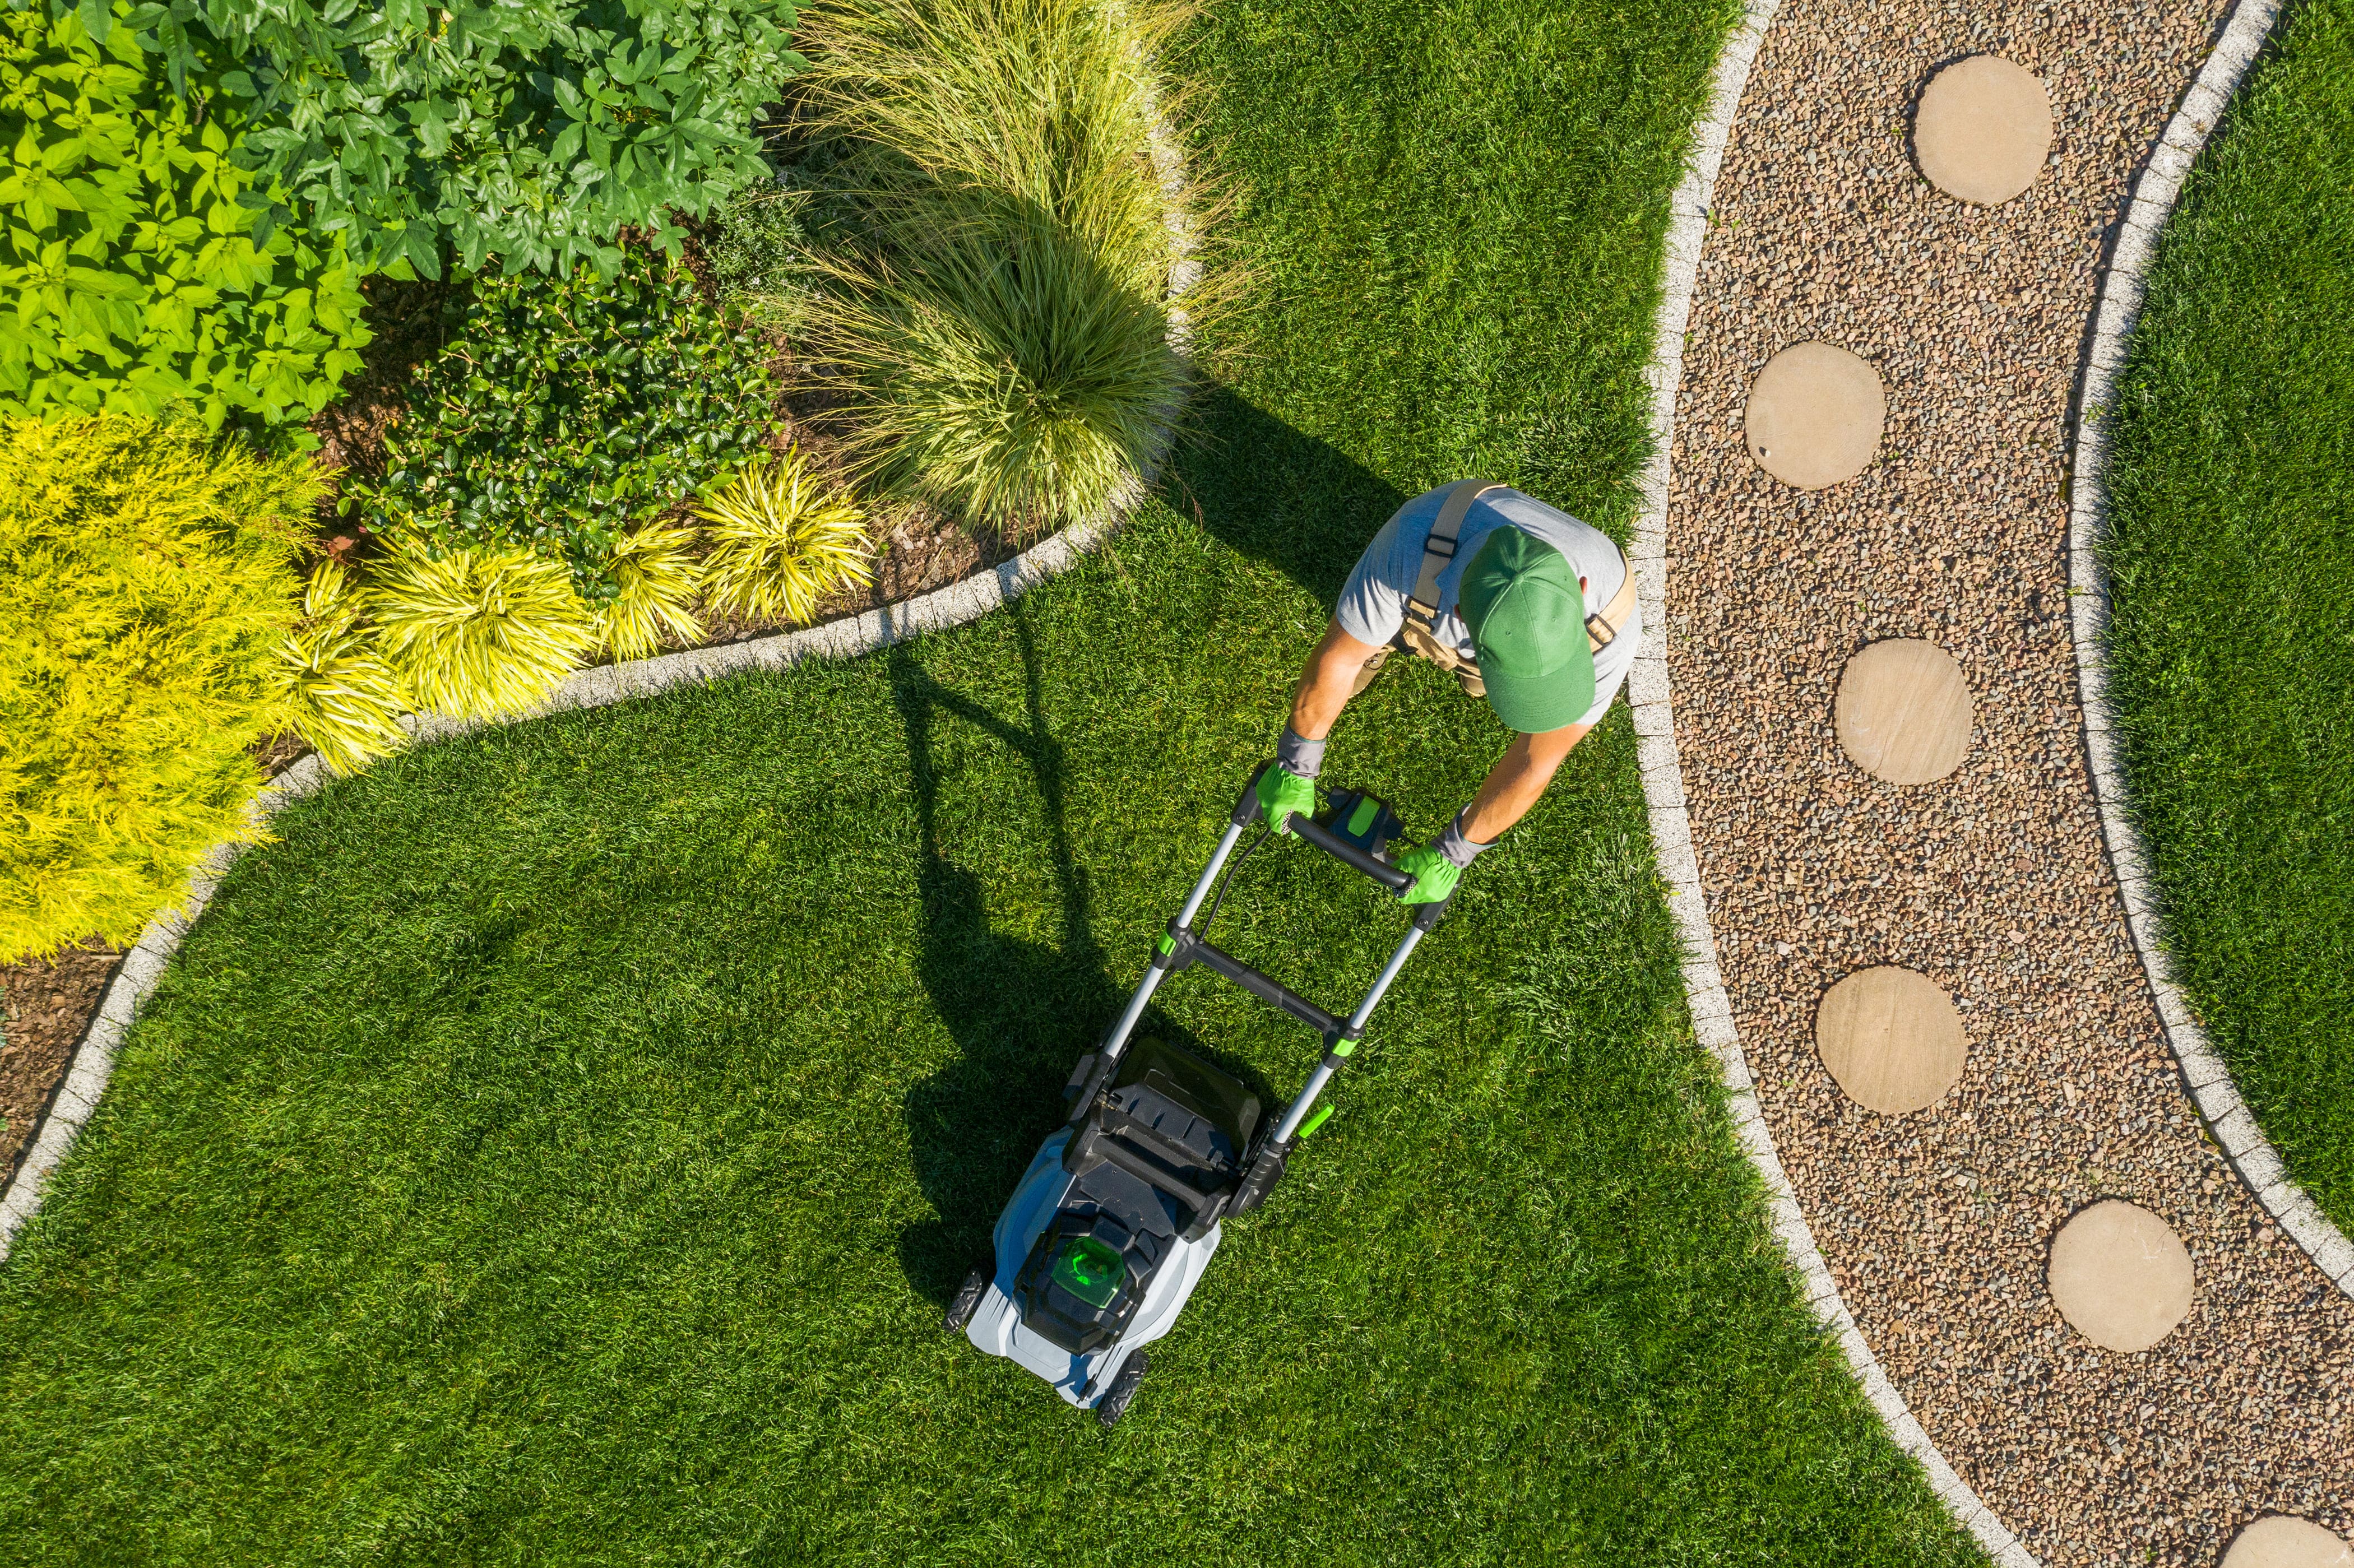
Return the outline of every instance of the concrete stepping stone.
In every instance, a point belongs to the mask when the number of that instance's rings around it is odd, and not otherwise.
[[[1752,383],[1744,414],[1745,440],[1752,458],[1771,475],[1802,490],[1820,490],[1853,478],[1872,463],[1880,444],[1885,415],[1885,398],[1880,376],[1872,365],[1849,351],[1824,342],[1806,342],[1783,349],[1768,361]]]
[[[2222,1568],[2354,1568],[2354,1548],[2338,1535],[2306,1520],[2274,1514],[2253,1521],[2236,1535],[2223,1560]]]
[[[2125,1200],[2112,1199],[2091,1204],[2070,1219],[2053,1240],[2048,1262],[2048,1286],[2061,1315],[2080,1333],[2103,1349],[2129,1352],[2147,1350],[2168,1335],[2189,1311],[2194,1290],[2194,1271],[2188,1251],[2173,1229],[2157,1214]]]
[[[1914,143],[1921,173],[1943,192],[1967,202],[1990,206],[2008,201],[2030,188],[2050,154],[2054,122],[2041,80],[2016,64],[1994,55],[1981,55],[1960,60],[1938,72],[1921,93],[1914,113]]]
[[[1958,1079],[1967,1058],[1967,1038],[1959,1015],[1945,991],[1926,976],[1898,966],[1880,966],[1846,976],[1827,991],[1819,1007],[1816,1032],[1818,1054],[1846,1096],[1871,1109],[1892,1117],[1924,1109],[1942,1099]]]
[[[1849,758],[1867,772],[1894,784],[1921,784],[1943,779],[1958,768],[1968,752],[1973,728],[1973,700],[1968,685],[1954,658],[1936,643],[1916,639],[1890,639],[1868,645],[1849,659],[1836,696],[1834,718],[1837,736]]]

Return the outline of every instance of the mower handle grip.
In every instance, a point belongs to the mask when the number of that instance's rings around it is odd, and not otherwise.
[[[1294,811],[1288,815],[1287,827],[1304,841],[1357,870],[1401,896],[1416,885],[1416,877],[1384,862],[1338,836],[1307,816]]]
[[[1414,886],[1416,879],[1334,834],[1306,814],[1290,812],[1284,826],[1309,843],[1353,868],[1401,897]],[[1259,779],[1277,763],[1272,760],[1259,764],[1237,798],[1230,821],[1235,829],[1245,826],[1262,812],[1256,794]]]

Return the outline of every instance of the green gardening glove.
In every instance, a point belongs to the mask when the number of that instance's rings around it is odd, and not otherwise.
[[[1317,809],[1314,780],[1292,773],[1278,764],[1270,764],[1258,779],[1256,795],[1267,821],[1280,833],[1289,836],[1289,830],[1283,825],[1294,811],[1312,819]]]
[[[1450,897],[1462,874],[1462,868],[1458,866],[1435,845],[1424,845],[1410,850],[1398,856],[1394,863],[1398,869],[1416,877],[1416,885],[1401,895],[1401,902],[1411,905],[1442,903]]]

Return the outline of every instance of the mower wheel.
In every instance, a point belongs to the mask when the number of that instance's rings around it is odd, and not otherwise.
[[[944,1330],[952,1334],[963,1330],[970,1321],[990,1283],[990,1273],[977,1267],[969,1272],[951,1299],[944,1315]]]
[[[1098,1423],[1106,1429],[1113,1427],[1131,1404],[1149,1366],[1149,1358],[1145,1351],[1139,1350],[1126,1361],[1097,1407]]]

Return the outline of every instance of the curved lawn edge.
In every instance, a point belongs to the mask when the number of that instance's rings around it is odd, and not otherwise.
[[[1072,567],[1105,541],[1149,493],[1172,448],[1173,412],[1140,466],[1098,515],[1069,525],[999,565],[924,594],[821,626],[577,671],[532,711],[501,721],[464,721],[431,714],[403,715],[401,726],[416,742],[430,742],[560,712],[600,707],[757,669],[782,670],[810,659],[851,659],[978,620]],[[5,1263],[20,1228],[41,1206],[50,1175],[69,1151],[109,1085],[116,1049],[173,955],[247,843],[216,843],[192,871],[185,898],[152,919],[121,961],[0,1201],[0,1263]],[[1149,149],[1165,196],[1164,223],[1170,238],[1168,339],[1182,356],[1191,349],[1191,323],[1182,298],[1199,280],[1198,243],[1181,205],[1186,175],[1182,146],[1159,109],[1148,72]],[[259,830],[283,806],[318,792],[329,777],[315,751],[301,758],[261,789],[245,810],[246,821]]]
[[[1748,0],[1745,15],[1720,57],[1710,112],[1696,129],[1691,165],[1674,195],[1651,371],[1653,452],[1639,479],[1642,503],[1628,554],[1637,577],[1643,624],[1651,630],[1628,677],[1640,775],[1658,863],[1681,937],[1681,963],[1695,1035],[1717,1061],[1739,1145],[1766,1188],[1772,1228],[1803,1282],[1807,1306],[1839,1345],[1857,1382],[1893,1442],[1922,1466],[1940,1503],[2002,1568],[2040,1568],[2040,1564],[1946,1459],[1884,1371],[1844,1303],[1776,1153],[1732,1015],[1692,842],[1675,734],[1667,645],[1667,527],[1675,406],[1694,281],[1710,219],[1709,202],[1749,71],[1781,0]]]
[[[2110,704],[2105,647],[2110,609],[2109,588],[2100,554],[2107,528],[2105,412],[2111,404],[2159,236],[2197,157],[2280,17],[2280,0],[2241,0],[2219,40],[2136,182],[2128,212],[2115,241],[2084,364],[2072,477],[2069,541],[2073,626],[2088,762],[2104,834],[2133,939],[2187,1088],[2208,1128],[2260,1205],[2342,1292],[2354,1297],[2354,1245],[2292,1179],[2243,1098],[2176,980],[2145,845],[2137,825]]]

